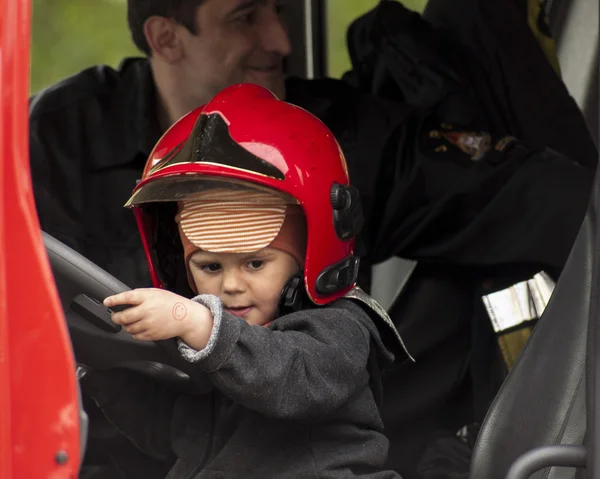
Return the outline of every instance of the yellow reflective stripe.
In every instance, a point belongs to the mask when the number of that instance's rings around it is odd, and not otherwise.
[[[498,337],[498,342],[506,367],[510,372],[527,341],[531,335],[534,326],[524,326],[523,328],[504,334]]]
[[[554,281],[544,272],[540,272],[529,280],[518,283],[508,288],[482,297],[483,302],[490,318],[494,330],[498,337],[498,342],[503,358],[508,370],[512,368],[524,346],[531,335],[535,320],[541,317],[549,301],[555,286]]]
[[[523,323],[539,318],[542,314],[550,298],[554,288],[554,282],[546,273],[542,272],[537,274],[530,280],[518,283],[508,288],[482,297],[484,305],[492,323],[495,332],[499,333],[516,327]]]

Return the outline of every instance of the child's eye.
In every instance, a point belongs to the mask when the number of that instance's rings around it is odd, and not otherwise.
[[[264,261],[262,260],[253,260],[248,262],[248,268],[253,270],[257,270],[261,268],[264,264]]]
[[[199,268],[204,272],[211,273],[215,273],[221,270],[221,265],[217,263],[211,263],[209,264],[199,265]]]

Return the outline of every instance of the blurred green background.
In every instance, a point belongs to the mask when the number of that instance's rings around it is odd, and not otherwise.
[[[117,65],[124,56],[139,55],[130,39],[126,21],[126,0],[33,0],[33,11],[31,61],[31,91],[35,92],[91,65],[100,64]],[[346,28],[351,21],[374,6],[378,0],[320,0],[325,2],[327,10],[327,52],[329,76],[338,77],[350,67],[345,42]],[[427,0],[402,0],[403,5],[413,10],[421,11]]]

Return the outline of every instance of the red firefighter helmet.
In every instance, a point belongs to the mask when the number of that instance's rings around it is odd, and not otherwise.
[[[159,141],[150,155],[142,177],[126,206],[134,207],[155,287],[168,287],[161,274],[159,252],[153,250],[157,222],[149,213],[152,204],[181,201],[206,188],[218,187],[225,183],[243,188],[266,189],[300,206],[305,214],[307,229],[307,243],[304,267],[304,284],[309,297],[315,304],[325,304],[346,294],[356,283],[358,261],[354,254],[354,239],[363,224],[358,192],[350,185],[346,163],[342,151],[330,130],[317,118],[301,108],[279,100],[269,91],[257,85],[243,84],[227,88],[214,97],[208,104],[189,113],[172,126]]]

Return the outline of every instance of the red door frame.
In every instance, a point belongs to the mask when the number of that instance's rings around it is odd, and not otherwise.
[[[65,321],[42,240],[31,188],[28,151],[28,107],[31,0],[0,0],[0,479],[76,478],[79,470],[80,450],[77,385],[74,358]]]

